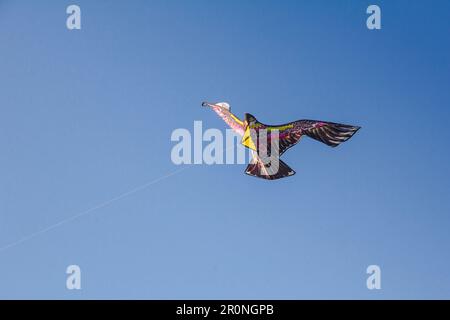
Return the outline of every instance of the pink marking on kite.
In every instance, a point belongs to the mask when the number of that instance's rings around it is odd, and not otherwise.
[[[326,125],[327,124],[323,122],[319,122],[314,125],[315,128],[319,128]]]
[[[221,107],[216,105],[213,105],[212,109],[232,128],[235,132],[242,136],[244,135],[244,129],[237,123],[236,123],[234,119],[232,119],[230,115],[223,112]]]

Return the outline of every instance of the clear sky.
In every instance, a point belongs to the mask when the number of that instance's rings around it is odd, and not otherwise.
[[[110,298],[207,299],[224,298],[285,299],[338,298],[343,299],[450,298],[450,154],[449,150],[450,128],[450,1],[193,1],[62,1],[0,0],[0,293],[0,298]],[[170,161],[171,132],[178,127],[192,130],[194,120],[202,120],[204,128],[227,128],[220,118],[199,105],[204,100],[229,102],[237,116],[249,111],[263,123],[276,124],[306,118],[363,126],[352,139],[335,149],[306,138],[282,157],[297,173],[294,177],[270,182],[243,175],[245,165],[177,166]],[[78,3],[82,12],[82,30],[69,31],[66,27],[66,6]],[[82,271],[82,290],[66,290],[66,266],[78,264]],[[382,290],[366,289],[366,268],[373,263],[382,267]],[[382,9],[382,30],[366,29],[366,7],[377,3]]]

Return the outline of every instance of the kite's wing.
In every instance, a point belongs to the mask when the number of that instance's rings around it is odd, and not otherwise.
[[[268,155],[272,154],[271,153],[271,148],[278,148],[278,156],[280,156],[286,151],[293,146],[299,142],[303,134],[301,130],[295,128],[285,129],[279,127],[273,126],[267,126],[267,139],[260,139],[261,131],[257,132],[258,142],[258,152],[262,150],[266,150]],[[274,130],[278,130],[278,140],[276,134]],[[273,145],[272,147],[271,142]]]
[[[311,120],[301,120],[297,122],[302,129],[302,133],[316,140],[324,143],[332,147],[335,147],[351,138],[360,128],[359,126],[346,125],[342,124],[321,121]]]
[[[299,142],[301,137],[303,135],[301,130],[294,128],[281,128],[281,130],[279,130],[279,156],[280,156],[287,150]]]

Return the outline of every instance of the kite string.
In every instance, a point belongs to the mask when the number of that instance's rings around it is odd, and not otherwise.
[[[115,202],[125,198],[129,196],[145,189],[165,179],[175,175],[187,169],[189,167],[183,167],[179,169],[160,177],[146,183],[119,195],[113,198],[103,202],[88,209],[78,213],[72,216],[55,223],[45,228],[30,234],[10,243],[0,247],[0,252],[2,252],[25,242],[45,233],[66,224],[86,215],[90,214],[95,211],[108,206]],[[231,146],[227,148],[223,148],[222,152],[226,152],[235,146]]]
[[[60,221],[38,231],[25,236],[20,239],[0,247],[0,252],[6,250],[36,237],[47,232],[79,218],[86,215],[91,213],[97,210],[108,206],[115,202],[145,189],[152,185],[157,183],[165,179],[175,175],[187,169],[187,166],[179,169],[146,183],[126,192],[92,207]]]

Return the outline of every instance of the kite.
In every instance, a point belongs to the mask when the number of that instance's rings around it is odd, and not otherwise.
[[[242,137],[241,144],[252,150],[253,157],[245,172],[248,175],[269,180],[274,180],[294,175],[295,171],[278,158],[290,148],[298,143],[301,137],[306,136],[321,142],[331,147],[336,147],[351,138],[360,128],[359,126],[348,125],[331,122],[311,120],[300,120],[280,125],[267,125],[260,122],[251,114],[245,113],[244,120],[241,120],[232,113],[229,104],[225,102],[215,103],[203,102],[202,106],[210,108],[218,114],[229,126],[232,129]]]

